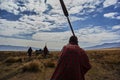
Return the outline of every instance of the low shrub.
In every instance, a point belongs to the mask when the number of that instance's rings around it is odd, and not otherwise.
[[[18,57],[8,57],[5,61],[5,63],[11,63],[22,62],[22,58]]]
[[[53,67],[55,67],[55,63],[48,61],[49,62],[45,63],[45,67],[55,68]]]
[[[40,64],[38,61],[32,61],[34,62],[30,62],[24,65],[22,69],[24,73],[25,72],[27,71],[30,72],[37,72],[41,71]]]

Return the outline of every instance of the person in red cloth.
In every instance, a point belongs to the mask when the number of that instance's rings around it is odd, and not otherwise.
[[[71,36],[69,40],[69,44],[65,45],[62,50],[61,53],[60,58],[59,58],[57,66],[50,80],[85,80],[85,77],[84,77],[87,72],[91,67],[91,65],[90,65],[88,57],[84,50],[78,46],[78,40],[76,36]]]

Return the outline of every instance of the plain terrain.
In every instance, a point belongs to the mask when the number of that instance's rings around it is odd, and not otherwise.
[[[53,73],[57,63],[59,56],[58,56],[60,52],[58,51],[51,51],[49,55],[45,59],[41,54],[39,55],[35,55],[34,51],[33,54],[31,58],[28,57],[26,51],[0,51],[0,80],[49,80],[52,74]],[[91,65],[92,63],[92,68],[86,75],[86,80],[119,80],[120,78],[120,48],[113,48],[111,49],[92,50],[87,50],[86,52],[90,60]]]

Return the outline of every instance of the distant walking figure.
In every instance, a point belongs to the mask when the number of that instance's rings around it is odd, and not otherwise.
[[[47,46],[45,44],[44,50],[44,54],[43,54],[46,59],[46,56],[48,53],[49,52]]]
[[[62,50],[61,53],[60,58],[58,62],[57,66],[54,73],[53,74],[50,80],[85,80],[85,77],[84,77],[87,72],[91,67],[91,65],[90,65],[88,57],[84,50],[78,46],[78,40],[76,36],[71,36],[69,40],[69,44],[65,45]]]
[[[31,57],[32,53],[32,48],[30,47],[27,52],[29,57]]]

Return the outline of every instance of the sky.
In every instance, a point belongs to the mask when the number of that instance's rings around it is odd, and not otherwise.
[[[59,0],[0,0],[0,45],[7,45],[33,47],[39,48],[43,48],[46,44],[49,50],[50,49],[61,49],[64,45],[68,44],[69,39],[72,34],[67,20],[63,13]],[[79,42],[79,46],[83,48],[101,44],[105,43],[109,43],[120,42],[120,0],[64,0],[67,9],[69,14],[69,18],[73,27],[75,34],[78,38]]]

